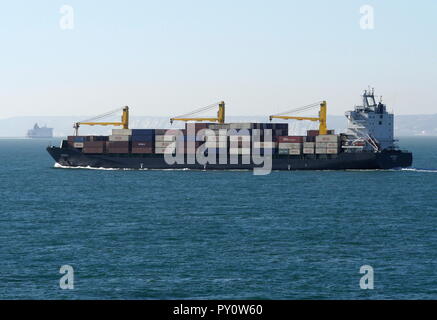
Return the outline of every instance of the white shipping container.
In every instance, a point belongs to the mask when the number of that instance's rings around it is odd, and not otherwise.
[[[84,143],[80,142],[75,142],[73,145],[74,148],[83,148],[84,147]]]
[[[229,128],[232,129],[251,129],[252,125],[252,123],[231,123],[230,125],[229,123]]]
[[[338,153],[338,149],[336,148],[328,148],[327,150],[326,148],[326,153],[329,154],[336,154]]]
[[[337,143],[327,143],[326,146],[327,144],[327,148],[338,149],[339,144]]]
[[[155,153],[158,154],[171,154],[175,152],[177,150],[174,148],[155,148]]]
[[[130,129],[112,129],[112,135],[125,136],[133,135],[132,134],[132,130]]]
[[[316,148],[315,151],[316,149],[315,153],[318,154],[325,154],[327,153],[327,149],[325,148]]]
[[[164,148],[170,145],[174,145],[175,148],[175,142],[173,141],[158,141],[156,142],[155,143],[155,147],[158,148]]]
[[[315,147],[317,148],[321,148],[321,149],[325,148],[326,150],[327,146],[327,143],[325,142],[317,142],[316,144],[315,142]]]
[[[155,140],[156,142],[160,141],[159,142],[165,141],[169,142],[167,141],[174,141],[176,140],[176,136],[174,135],[157,135],[155,136]]]
[[[126,135],[113,135],[109,136],[109,141],[124,141],[122,142],[130,141],[130,136]]]
[[[320,135],[316,136],[316,143],[319,142],[338,142],[339,138],[339,136],[337,135]]]
[[[301,153],[300,149],[289,149],[289,154],[292,155],[300,155]]]
[[[300,149],[302,145],[301,143],[279,143],[279,148],[282,149]]]
[[[313,148],[315,147],[315,143],[313,142],[304,142],[303,147],[306,148]]]
[[[276,147],[276,142],[254,142],[254,148],[269,148],[271,149]]]
[[[304,154],[314,154],[315,151],[314,148],[304,148],[303,151]]]

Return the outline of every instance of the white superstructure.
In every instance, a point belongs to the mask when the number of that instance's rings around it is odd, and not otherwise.
[[[371,90],[365,90],[363,97],[363,105],[355,107],[354,111],[345,112],[348,119],[348,127],[346,132],[351,150],[355,145],[362,149],[371,149],[378,151],[393,149],[395,148],[394,141],[394,117],[392,113],[387,112],[386,106],[381,101],[376,103],[373,89]]]

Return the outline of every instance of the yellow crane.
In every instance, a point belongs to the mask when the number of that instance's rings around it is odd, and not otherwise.
[[[78,135],[78,130],[81,125],[86,125],[93,126],[97,125],[104,126],[122,126],[123,129],[128,129],[129,127],[129,108],[130,107],[126,106],[125,107],[114,110],[106,113],[81,122],[76,122],[73,127],[74,127],[76,136]],[[121,121],[119,122],[97,122],[97,119],[98,120],[111,115],[118,112],[122,111]]]
[[[175,121],[200,121],[217,122],[220,124],[224,124],[225,122],[225,102],[222,101],[217,103],[201,108],[189,113],[175,117],[170,119],[171,124]],[[217,106],[218,108],[217,117],[213,118],[214,117],[193,117],[193,115],[206,111],[216,108]]]
[[[270,116],[270,122],[272,119],[299,120],[305,120],[319,122],[319,135],[327,135],[327,101],[321,101],[316,103],[315,103],[299,108],[278,114]],[[288,116],[285,114],[296,113],[306,111],[313,108],[319,106],[320,106],[319,117],[306,117],[292,116]]]

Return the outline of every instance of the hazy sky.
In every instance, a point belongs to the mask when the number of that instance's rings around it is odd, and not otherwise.
[[[0,84],[0,118],[25,115],[94,115],[128,104],[133,114],[144,115],[174,116],[221,100],[227,101],[227,115],[267,115],[323,99],[328,100],[330,114],[341,114],[359,101],[361,92],[370,84],[383,96],[386,103],[398,114],[437,113],[437,0],[412,1],[400,0],[358,1],[354,0],[260,1],[255,0],[177,1],[155,0],[103,1],[68,0],[10,1],[0,0],[0,39],[1,43]],[[60,26],[60,9],[64,4],[74,8],[74,29],[65,31]],[[363,4],[374,7],[374,30],[362,30],[360,8]]]

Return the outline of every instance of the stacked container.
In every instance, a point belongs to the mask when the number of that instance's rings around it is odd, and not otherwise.
[[[132,134],[131,138],[132,144],[132,153],[137,154],[151,154],[154,152],[155,144],[155,129],[132,129]]]
[[[279,147],[278,153],[282,155],[287,155],[285,154],[294,155],[300,155],[302,152],[302,144],[304,137],[300,136],[279,136],[278,139],[278,149]]]
[[[315,142],[304,142],[303,145],[303,153],[306,154],[314,154],[315,152]]]
[[[112,131],[112,135],[109,136],[109,142],[107,142],[107,152],[110,153],[129,153],[132,130],[128,129],[113,129]]]
[[[177,131],[175,130],[161,130],[157,129],[159,130],[155,130],[155,153],[158,154],[174,153],[176,150]]]
[[[339,136],[337,135],[318,135],[320,136],[316,136],[316,138],[315,149],[317,154],[337,154],[339,151]]]

